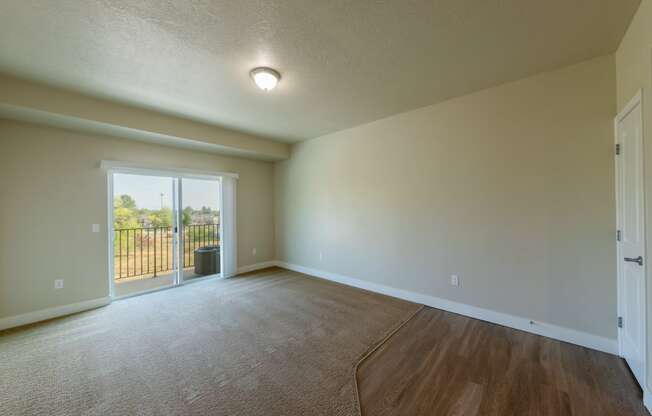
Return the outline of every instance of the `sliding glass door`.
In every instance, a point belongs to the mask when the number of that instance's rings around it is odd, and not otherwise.
[[[178,182],[176,178],[115,173],[113,179],[113,261],[114,295],[118,297],[168,287],[177,283],[178,260],[177,255],[178,238],[177,227],[178,213],[177,194]]]
[[[221,272],[220,205],[220,180],[197,179],[191,178],[181,178],[180,190],[182,211],[181,216],[181,261],[183,265],[181,276],[182,282],[218,274]]]
[[[111,266],[112,292],[114,297],[122,297],[173,286],[184,282],[218,275],[221,271],[221,248],[220,229],[221,183],[219,179],[199,179],[176,176],[156,176],[128,173],[112,173],[111,180],[112,198],[110,210],[112,227]]]

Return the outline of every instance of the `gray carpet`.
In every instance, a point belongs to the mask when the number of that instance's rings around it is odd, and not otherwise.
[[[226,280],[201,282],[174,289],[116,302],[107,307],[44,323],[0,333],[0,415],[353,415],[358,415],[352,366],[371,348],[420,309],[418,305],[324,281],[280,269],[272,269],[250,275]]]

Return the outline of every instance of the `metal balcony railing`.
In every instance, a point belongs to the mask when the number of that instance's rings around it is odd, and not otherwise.
[[[135,228],[114,229],[114,278],[117,280],[125,278],[138,278],[155,277],[160,274],[174,270],[175,265],[174,254],[174,238],[173,227],[142,227]],[[179,241],[181,248],[184,268],[190,268],[194,266],[194,250],[201,247],[219,245],[219,224],[193,224],[183,226]]]

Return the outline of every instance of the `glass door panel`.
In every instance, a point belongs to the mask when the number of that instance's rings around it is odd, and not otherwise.
[[[180,214],[182,226],[180,230],[180,261],[183,266],[181,276],[182,282],[203,277],[213,276],[221,273],[220,248],[220,211],[221,185],[219,180],[198,179],[190,178],[180,178],[181,210]]]
[[[177,284],[178,280],[177,231],[178,214],[177,205],[177,194],[178,178],[115,173],[113,179],[113,264],[114,296],[119,297],[159,289]]]

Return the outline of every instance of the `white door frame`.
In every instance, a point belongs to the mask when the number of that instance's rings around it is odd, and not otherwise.
[[[647,328],[646,324],[647,312],[647,261],[649,261],[647,254],[647,249],[645,207],[646,203],[645,190],[645,173],[644,152],[641,150],[642,167],[643,207],[643,229],[644,249],[642,254],[645,260],[643,266],[643,299],[644,311],[640,322],[642,338],[642,343],[641,350],[643,353],[642,360],[643,364],[642,385],[643,392],[647,392]],[[641,110],[642,116],[641,120],[642,128],[641,132],[644,146],[644,119],[642,94],[642,90],[639,90],[632,99],[628,102],[620,113],[614,118],[614,136],[615,144],[618,144],[618,126],[621,121],[634,110],[637,106],[641,106]],[[623,272],[621,247],[618,241],[616,242],[617,254],[617,307],[618,317],[623,316],[624,303],[622,297]],[[621,209],[620,204],[619,173],[619,160],[617,156],[615,159],[615,172],[616,184],[615,191],[616,197],[617,231],[622,229],[620,214]],[[619,356],[623,357],[623,348],[622,329],[618,327],[618,342]]]
[[[169,177],[177,180],[176,190],[177,194],[173,197],[182,202],[182,192],[181,179],[200,179],[217,181],[222,195],[222,178],[226,176],[238,178],[237,174],[221,172],[211,172],[186,169],[173,169],[153,167],[142,167],[128,162],[102,161],[100,167],[107,172],[107,209],[108,263],[109,295],[113,300],[117,299],[115,295],[114,264],[114,239],[113,222],[114,174],[118,173],[151,176],[158,176]],[[175,223],[178,228],[175,257],[177,271],[173,285],[165,287],[127,295],[119,298],[125,298],[167,289],[210,279],[221,278],[221,273],[185,281],[181,276],[183,265],[183,260],[179,255],[178,247],[180,247],[182,234],[180,230],[182,226],[182,208],[178,207],[175,218]],[[222,218],[220,218],[219,231],[222,237],[223,223]],[[221,204],[224,197],[220,196]],[[220,250],[221,256],[224,250]]]

